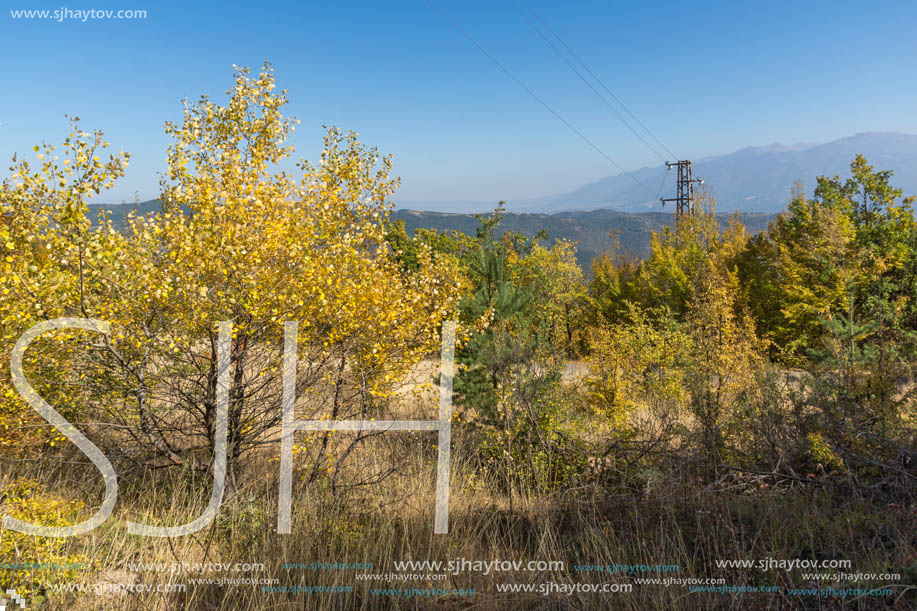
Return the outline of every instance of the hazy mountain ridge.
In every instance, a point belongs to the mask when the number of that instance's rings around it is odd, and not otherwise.
[[[142,215],[153,213],[161,211],[161,206],[159,198],[142,202],[129,204],[125,203],[121,204],[89,204],[90,215],[94,222],[98,212],[104,211],[108,213],[110,219],[115,227],[124,227],[127,216],[132,212]]]
[[[717,201],[717,209],[723,212],[775,213],[785,208],[795,184],[800,181],[810,194],[818,176],[849,175],[849,163],[858,154],[863,154],[876,169],[894,171],[892,183],[910,194],[917,193],[917,135],[888,132],[867,132],[826,143],[805,143],[788,146],[780,144],[747,147],[729,154],[693,160],[694,177],[705,179],[708,188]],[[671,196],[674,192],[676,173],[673,168],[666,176],[665,166],[641,168],[631,173],[645,188],[625,174],[610,176],[582,186],[570,192],[526,200],[508,201],[508,209],[517,212],[552,213],[564,211],[606,208],[627,212],[648,212],[664,210],[655,194],[665,176],[661,196]],[[412,202],[400,207],[430,210],[475,212],[493,207],[481,202],[444,202],[424,204]]]
[[[716,200],[722,224],[727,223],[732,212],[741,212],[741,219],[752,233],[762,230],[777,212],[785,208],[795,183],[801,182],[810,193],[818,175],[849,175],[849,162],[858,154],[863,154],[874,168],[894,171],[892,184],[903,189],[906,195],[917,193],[917,135],[893,133],[867,132],[823,144],[769,145],[744,148],[727,155],[699,159],[693,164],[695,177],[702,177]],[[664,209],[627,175],[622,174],[595,181],[568,193],[524,201],[510,202],[502,228],[531,236],[543,229],[552,237],[577,241],[580,263],[587,268],[592,258],[613,246],[608,232],[615,231],[623,249],[644,257],[648,253],[650,233],[673,223],[672,207]],[[419,227],[442,230],[456,230],[473,236],[478,223],[472,212],[493,210],[495,202],[454,202],[431,204],[425,211],[397,209],[392,216],[404,220],[409,234]],[[147,213],[159,210],[159,200],[151,200],[138,204],[94,205],[90,208],[108,210],[115,225],[121,226],[130,210]],[[656,190],[666,172],[664,166],[635,170],[635,177]],[[673,169],[667,177],[662,193],[667,196],[674,191],[675,173]],[[443,212],[437,207],[447,204],[452,210],[463,209],[465,213]]]

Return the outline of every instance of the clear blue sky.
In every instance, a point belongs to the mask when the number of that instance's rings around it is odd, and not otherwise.
[[[0,19],[0,56],[4,57],[0,98],[0,157],[27,151],[38,141],[58,142],[68,129],[64,113],[80,115],[85,128],[102,128],[113,145],[134,154],[128,177],[98,201],[131,201],[136,189],[144,200],[156,197],[166,141],[161,124],[180,118],[182,97],[221,96],[231,83],[233,63],[258,68],[265,59],[274,64],[278,85],[289,90],[289,111],[303,122],[295,137],[297,153],[315,159],[321,143],[322,123],[359,131],[362,141],[393,155],[402,186],[396,200],[416,201],[520,199],[561,192],[618,172],[487,59],[424,0],[385,2],[153,2],[149,0],[6,0]],[[863,131],[917,132],[917,36],[917,3],[909,2],[607,2],[528,2],[631,110],[679,157],[695,159],[752,145],[827,141]],[[527,85],[625,169],[660,163],[562,62],[507,1],[436,0],[440,7]],[[148,16],[141,20],[69,20],[13,19],[9,10],[62,8],[144,9]]]

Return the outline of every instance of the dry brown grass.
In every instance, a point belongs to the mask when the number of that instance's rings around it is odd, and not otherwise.
[[[797,573],[767,573],[715,569],[714,559],[753,558],[850,558],[857,572],[914,569],[914,514],[906,509],[881,511],[871,505],[808,488],[754,489],[754,482],[735,479],[731,490],[690,488],[669,474],[638,490],[596,483],[551,495],[516,489],[511,512],[500,482],[459,455],[454,470],[450,534],[433,535],[433,435],[389,432],[395,443],[361,449],[363,461],[378,452],[401,452],[404,465],[400,472],[374,486],[332,493],[326,484],[295,485],[293,534],[276,535],[277,465],[266,457],[248,462],[243,484],[228,498],[211,526],[195,535],[169,540],[127,535],[123,520],[176,524],[195,518],[205,505],[211,483],[197,475],[170,470],[151,471],[123,478],[117,511],[101,528],[69,542],[71,549],[91,557],[91,568],[80,575],[82,583],[188,584],[185,593],[108,595],[51,594],[47,607],[71,609],[428,609],[736,609],[841,608],[839,601],[809,600],[770,594],[721,595],[690,593],[685,587],[635,584],[630,594],[500,594],[496,583],[634,583],[632,576],[576,572],[573,565],[606,563],[633,564],[663,563],[680,565],[678,574],[648,574],[636,576],[725,577],[728,585],[778,585],[805,588]],[[391,573],[397,560],[455,560],[563,560],[566,570],[483,575],[465,571],[442,580],[422,580],[399,584],[355,579],[357,572]],[[130,571],[128,563],[265,563],[264,573],[224,573],[223,577],[273,577],[283,586],[350,586],[351,592],[316,594],[264,592],[261,585],[205,585],[189,583],[195,575]],[[54,468],[34,463],[3,472],[3,484],[16,474],[39,477],[60,493],[98,499],[99,483],[91,468],[69,464]],[[411,598],[373,594],[372,588],[398,587],[476,589],[475,596]],[[909,608],[914,596],[903,587],[915,575],[904,575],[892,598],[847,601],[846,609]],[[285,569],[284,563],[336,563],[373,563],[372,571]]]
[[[703,486],[690,476],[690,466],[679,460],[628,465],[612,460],[597,465],[593,472],[552,491],[514,481],[510,506],[505,474],[479,463],[469,431],[456,425],[449,535],[433,535],[435,434],[414,432],[384,433],[365,442],[344,465],[334,487],[331,478],[319,477],[310,485],[298,477],[294,482],[292,535],[276,534],[278,446],[247,456],[237,488],[228,495],[212,525],[195,534],[171,540],[127,535],[124,520],[158,524],[182,524],[200,515],[210,495],[210,476],[187,469],[132,469],[119,464],[120,492],[116,511],[100,529],[67,541],[68,552],[87,555],[91,565],[77,577],[81,584],[186,585],[184,593],[90,594],[43,592],[45,608],[82,610],[433,609],[523,610],[528,609],[684,609],[908,609],[914,606],[917,577],[917,512],[908,504],[897,506],[822,487],[735,473]],[[853,572],[901,572],[892,596],[840,600],[788,595],[787,588],[809,586],[798,571],[769,573],[716,568],[716,559],[850,559]],[[77,452],[65,452],[21,463],[1,458],[0,488],[18,477],[36,478],[62,497],[85,499],[87,517],[102,498],[98,472]],[[565,568],[539,572],[459,573],[445,578],[398,582],[357,580],[357,573],[395,573],[395,561],[451,560],[459,558],[475,561],[508,560],[564,561]],[[727,586],[782,586],[784,594],[720,594],[691,592],[684,586],[638,584],[634,577],[724,578]],[[400,417],[429,418],[436,399],[430,388],[420,387],[436,367],[423,362],[415,377],[408,380],[391,409]],[[496,590],[501,583],[547,584],[616,583],[633,585],[632,591],[610,594],[506,594]],[[264,563],[264,571],[196,574],[131,570],[133,563],[209,563]],[[264,591],[265,584],[216,585],[191,582],[198,578],[272,578],[281,586],[350,587],[351,591],[313,594]],[[576,571],[576,564],[678,564],[678,573],[609,574]],[[374,593],[376,589],[394,587],[475,589],[475,596],[404,597]],[[313,570],[286,568],[285,563],[372,563],[373,569]],[[392,467],[398,467],[380,481],[366,486],[352,486]],[[301,476],[307,475],[307,453],[300,456]],[[335,441],[346,446],[348,433],[338,433]],[[19,586],[28,589],[26,575]]]

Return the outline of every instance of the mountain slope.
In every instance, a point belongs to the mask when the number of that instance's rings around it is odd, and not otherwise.
[[[870,164],[881,170],[892,169],[895,173],[892,183],[910,194],[917,193],[917,135],[869,132],[822,144],[804,144],[792,146],[773,145],[745,148],[727,155],[693,160],[694,177],[705,179],[707,187],[718,202],[717,209],[723,212],[735,211],[769,213],[780,211],[786,206],[795,183],[800,181],[810,194],[818,175],[849,175],[849,162],[858,154],[865,155]],[[635,170],[631,174],[644,184],[645,188],[637,184],[626,174],[611,176],[583,186],[570,192],[529,200],[509,202],[508,209],[519,212],[553,213],[562,211],[607,208],[629,212],[664,211],[655,195],[665,177],[661,196],[672,196],[676,178],[674,169],[667,174],[665,166]],[[441,204],[419,205],[413,202],[413,208],[459,211],[477,211],[493,207],[479,202],[445,202]]]

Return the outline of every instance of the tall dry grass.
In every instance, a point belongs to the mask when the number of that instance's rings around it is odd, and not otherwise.
[[[603,476],[551,493],[516,484],[511,511],[504,478],[476,463],[459,437],[455,451],[449,535],[433,535],[434,435],[419,433],[386,433],[384,444],[374,440],[360,450],[358,460],[369,465],[386,451],[400,457],[402,468],[381,482],[364,487],[331,489],[326,480],[294,484],[292,535],[277,535],[277,463],[271,453],[249,458],[237,488],[228,496],[212,525],[196,534],[171,540],[128,535],[123,523],[126,519],[161,524],[183,524],[200,514],[209,498],[211,482],[203,475],[169,469],[122,473],[117,511],[100,529],[66,541],[68,552],[87,555],[90,564],[76,579],[81,583],[187,584],[185,592],[114,594],[46,593],[45,607],[55,609],[202,609],[225,610],[288,609],[717,609],[910,609],[914,603],[915,563],[915,517],[913,509],[888,507],[814,486],[793,485],[771,486],[760,478],[738,475],[704,487],[692,486],[677,464],[655,473],[626,473],[613,480]],[[636,584],[634,577],[724,578],[727,585],[805,587],[799,572],[766,572],[716,568],[716,559],[781,558],[852,559],[854,572],[904,572],[893,596],[835,600],[795,597],[784,594],[736,594],[690,593],[686,587]],[[488,575],[465,571],[444,578],[396,583],[356,580],[356,573],[395,573],[395,560],[451,560],[563,560],[566,569],[541,572],[499,572]],[[22,476],[44,481],[52,492],[87,500],[87,516],[101,497],[101,483],[91,465],[76,464],[80,455],[25,462],[4,461],[0,486]],[[496,583],[632,583],[632,592],[575,594],[499,593]],[[264,571],[194,574],[130,570],[129,563],[264,563]],[[190,583],[195,578],[276,578],[281,586],[348,586],[351,591],[313,594],[264,591],[263,584],[211,585]],[[575,564],[678,564],[678,573],[606,574],[575,571]],[[476,595],[421,598],[374,594],[371,590],[389,587],[475,589]],[[285,563],[343,563],[372,563],[372,570],[316,570],[283,568]]]

